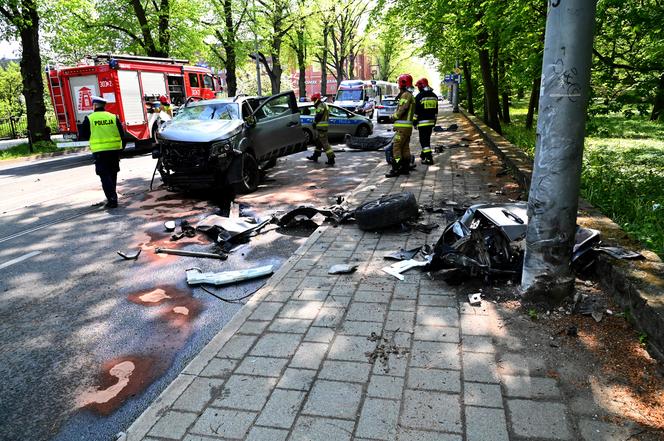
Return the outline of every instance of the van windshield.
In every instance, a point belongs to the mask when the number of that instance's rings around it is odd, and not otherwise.
[[[238,104],[234,103],[216,103],[218,104],[197,105],[181,108],[174,120],[178,121],[195,120],[223,120],[240,119]]]
[[[350,90],[338,90],[336,100],[339,101],[363,101],[363,89],[352,89]]]

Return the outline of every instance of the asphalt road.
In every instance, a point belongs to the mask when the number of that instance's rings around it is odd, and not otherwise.
[[[277,231],[273,226],[230,255],[227,261],[153,254],[157,246],[209,251],[213,245],[202,234],[173,243],[163,228],[163,221],[186,219],[193,222],[218,211],[246,214],[260,219],[306,204],[325,206],[356,186],[373,167],[384,159],[382,152],[338,152],[334,169],[305,160],[306,152],[280,159],[256,193],[238,198],[232,206],[217,194],[184,195],[165,191],[157,177],[155,191],[147,191],[155,162],[149,155],[139,155],[123,159],[119,176],[120,209],[102,209],[103,195],[89,155],[0,167],[0,354],[0,439],[5,440],[113,440],[118,432],[125,430],[239,309],[241,304],[224,302],[186,284],[185,269],[195,266],[204,270],[219,271],[273,264],[276,270],[306,239],[311,230]],[[253,292],[265,282],[264,278],[217,290],[225,298],[236,298]],[[143,249],[138,261],[123,261],[115,250],[132,250]]]

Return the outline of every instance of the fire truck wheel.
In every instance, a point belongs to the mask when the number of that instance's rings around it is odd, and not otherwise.
[[[256,190],[260,181],[260,175],[258,163],[253,155],[247,152],[243,153],[242,170],[242,177],[241,181],[234,184],[233,185],[235,192],[241,194],[250,193]]]

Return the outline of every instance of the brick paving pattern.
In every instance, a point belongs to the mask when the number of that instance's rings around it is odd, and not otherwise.
[[[219,440],[312,441],[378,440],[393,441],[497,441],[513,439],[590,440],[607,431],[596,421],[572,418],[554,379],[546,378],[544,367],[524,353],[499,351],[495,342],[506,336],[499,315],[491,302],[475,308],[457,299],[456,292],[442,281],[431,280],[416,268],[406,273],[402,282],[382,272],[387,252],[434,243],[443,231],[440,227],[428,235],[420,232],[363,232],[352,224],[318,229],[301,250],[236,317],[235,328],[219,335],[188,367],[158,401],[132,428],[127,439],[203,441]],[[421,205],[448,200],[464,203],[498,200],[495,169],[499,162],[462,117],[444,112],[438,123],[444,126],[456,121],[460,131],[434,134],[433,145],[470,139],[470,147],[447,149],[436,156],[436,166],[419,167],[408,178],[384,179],[385,165],[374,170],[348,200],[355,203],[406,190],[414,193]],[[371,364],[368,355],[385,340],[371,341],[371,334],[382,336],[397,349],[384,364],[380,359]],[[350,262],[360,265],[352,275],[327,275],[330,266]],[[445,224],[438,216],[425,212],[425,220]],[[416,138],[411,143],[415,154],[419,154]]]

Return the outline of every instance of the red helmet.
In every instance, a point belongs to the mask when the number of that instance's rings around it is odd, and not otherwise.
[[[421,78],[416,82],[416,86],[418,89],[422,89],[429,86],[428,80],[425,78]]]
[[[316,102],[320,100],[321,100],[321,94],[319,93],[315,93],[310,96],[310,100],[315,103]]]
[[[163,104],[168,104],[169,102],[169,100],[167,96],[163,95],[162,94],[159,98],[160,103]]]
[[[409,74],[401,74],[398,78],[397,82],[400,89],[401,88],[405,88],[412,87],[413,85],[413,79],[411,75]]]

